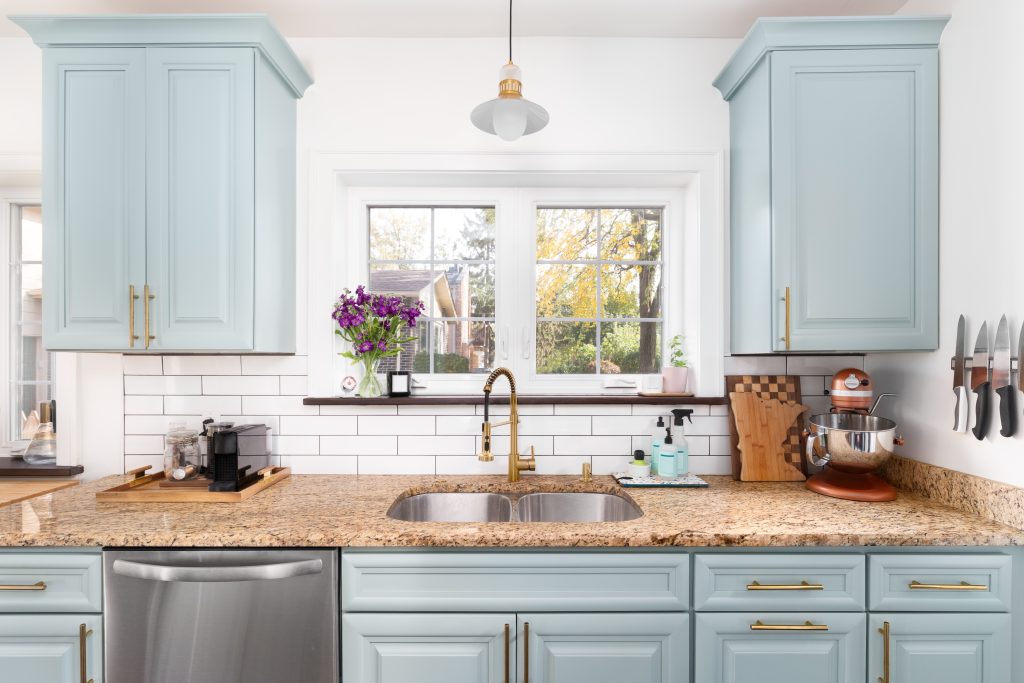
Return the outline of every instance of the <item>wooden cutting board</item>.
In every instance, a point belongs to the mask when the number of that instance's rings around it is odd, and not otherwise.
[[[795,418],[790,421],[780,442],[774,440],[780,435],[774,434],[770,438],[764,426],[748,430],[752,439],[748,454],[752,448],[759,448],[757,456],[746,458],[751,469],[744,473],[744,457],[741,449],[736,407],[737,401],[730,401],[730,427],[733,462],[733,475],[735,479],[746,481],[800,481],[805,479],[802,449],[803,420],[800,415],[807,407],[801,407]],[[730,396],[735,393],[749,393],[765,400],[774,400],[781,404],[799,405],[801,401],[800,380],[799,376],[781,375],[737,375],[726,377],[726,391]],[[792,413],[792,410],[782,409],[780,415]],[[778,455],[781,450],[782,462],[778,462]],[[767,448],[767,444],[775,444],[776,448]],[[748,400],[740,397],[740,403]],[[775,412],[781,410],[776,406]]]
[[[44,481],[32,480],[28,481],[0,481],[0,507],[30,499],[42,495],[78,485],[78,480]]]

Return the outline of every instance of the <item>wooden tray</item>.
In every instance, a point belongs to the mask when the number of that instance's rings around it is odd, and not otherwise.
[[[163,470],[153,474],[144,474],[151,466],[147,465],[128,472],[134,479],[96,494],[96,501],[115,502],[139,502],[166,503],[170,502],[199,503],[237,503],[249,498],[290,476],[290,467],[268,467],[259,471],[261,479],[243,490],[231,492],[213,492],[198,488],[179,488],[163,487],[159,484],[166,479]]]

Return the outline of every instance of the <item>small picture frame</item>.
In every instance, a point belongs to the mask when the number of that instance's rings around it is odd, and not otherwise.
[[[411,379],[409,371],[389,371],[387,374],[387,388],[389,397],[408,397],[411,393]]]

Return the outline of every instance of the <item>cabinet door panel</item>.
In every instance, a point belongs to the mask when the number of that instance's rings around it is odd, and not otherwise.
[[[155,295],[151,311],[155,337],[151,348],[163,349],[246,350],[253,346],[254,270],[254,51],[249,48],[151,48],[147,49],[149,112],[147,207],[148,221],[148,282]]]
[[[696,680],[702,683],[764,683],[768,681],[785,681],[789,683],[860,683],[865,680],[865,615],[849,613],[749,613],[745,614],[698,614],[696,620],[695,661]],[[758,621],[768,625],[803,625],[807,621],[828,627],[827,631],[755,631],[750,627]]]
[[[884,671],[884,636],[879,632],[885,622],[889,623],[890,659],[890,681],[902,683],[1008,683],[1010,679],[1010,640],[1011,622],[1008,614],[872,614],[870,618],[869,639],[869,669],[871,676],[882,676]]]
[[[44,51],[44,187],[43,198],[44,246],[44,342],[49,349],[129,349],[130,284],[142,289],[145,279],[145,50],[141,48],[52,48]]]
[[[345,614],[342,619],[343,681],[372,681],[377,683],[505,683],[506,665],[511,679],[515,668],[514,653],[515,614],[411,614],[384,613],[380,614]],[[506,650],[506,624],[509,628],[509,642]]]
[[[0,615],[0,681],[43,683],[76,683],[91,678],[94,683],[102,683],[102,624],[100,616],[90,615]],[[92,631],[85,637],[86,671],[84,677],[80,671],[81,623]]]
[[[524,644],[526,625],[529,624],[529,682],[534,683],[576,683],[582,681],[590,683],[686,683],[689,675],[688,652],[688,615],[683,613],[636,614],[602,613],[527,614],[518,614],[519,662],[525,662],[527,654]],[[521,664],[520,671],[525,671],[525,665]],[[516,680],[522,681],[524,677],[520,675]]]
[[[932,349],[937,346],[937,146],[937,56],[934,50],[814,50],[783,52],[772,54],[772,155],[775,288],[780,293],[791,287],[790,349],[797,351]]]

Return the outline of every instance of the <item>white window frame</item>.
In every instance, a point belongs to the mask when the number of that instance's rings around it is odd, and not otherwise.
[[[516,259],[498,259],[496,303],[499,327],[506,327],[503,313],[532,321],[528,339],[515,339],[510,328],[506,342],[499,329],[496,364],[504,364],[504,355],[528,353],[532,359],[534,297],[505,303],[507,274],[501,264],[527,264],[531,283],[535,266],[533,210],[539,205],[565,204],[558,196],[586,205],[626,205],[640,198],[639,205],[665,205],[668,230],[682,229],[682,251],[666,244],[664,283],[667,295],[663,340],[685,333],[692,377],[690,389],[703,396],[720,396],[724,386],[725,327],[725,192],[723,152],[683,154],[402,154],[312,153],[309,167],[308,259],[306,308],[308,324],[309,390],[313,396],[337,396],[347,361],[336,355],[340,350],[329,313],[340,289],[365,280],[367,257],[366,201],[395,205],[401,195],[418,204],[470,203],[496,205],[499,224],[510,215],[513,225],[529,227],[512,232]],[[538,375],[520,370],[521,391],[532,393],[599,393],[593,380],[609,376],[582,376],[586,381],[577,385],[571,376]],[[429,386],[416,394],[477,394],[480,390],[478,374],[455,378],[435,374],[421,380]],[[496,250],[507,249],[508,230],[499,225]],[[526,277],[519,269],[511,277]]]

